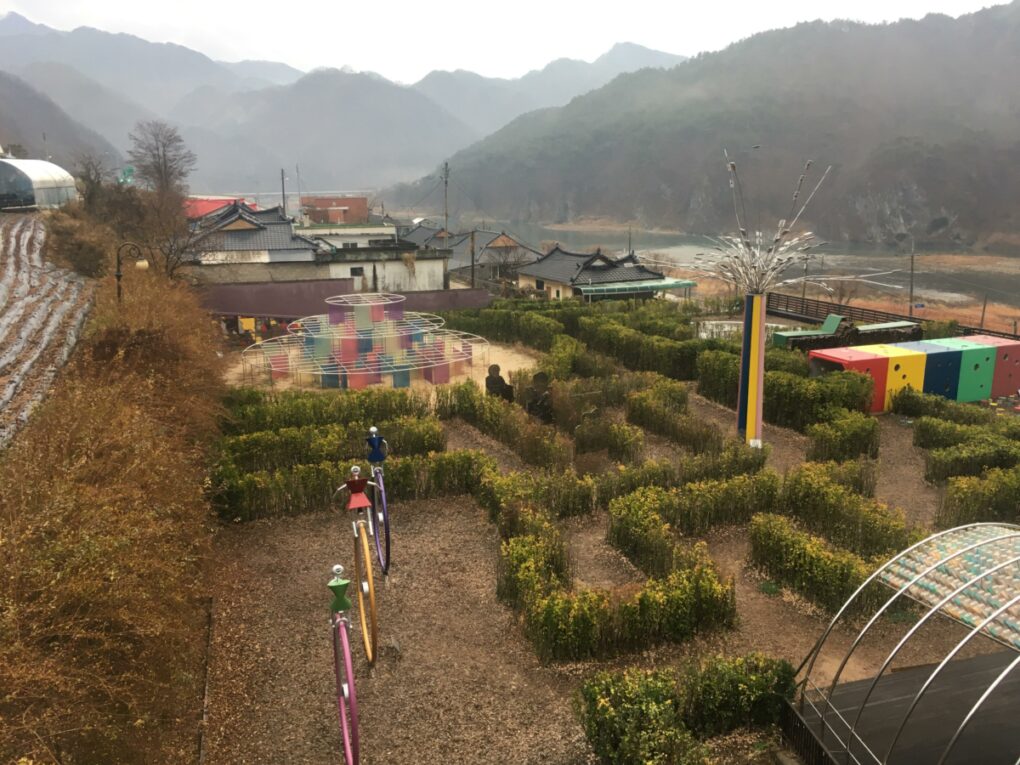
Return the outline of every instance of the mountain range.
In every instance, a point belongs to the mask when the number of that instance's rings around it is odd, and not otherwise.
[[[564,222],[589,216],[710,234],[735,229],[734,205],[724,152],[737,163],[748,227],[771,226],[789,214],[794,185],[807,159],[814,160],[814,179],[830,164],[832,170],[809,209],[806,221],[825,237],[880,242],[908,234],[918,241],[976,243],[1004,234],[1020,246],[1020,116],[1020,1],[956,18],[939,15],[881,25],[816,22],[760,34],[715,53],[702,54],[668,70],[648,69],[624,75],[562,107],[529,113],[449,159],[453,177],[451,204],[495,219]],[[435,174],[390,194],[390,202],[408,204],[435,181]]]
[[[628,44],[620,44],[592,63],[563,59],[515,80],[482,77],[468,72],[434,72],[412,86],[403,86],[371,73],[326,68],[306,73],[282,63],[269,61],[218,62],[190,48],[84,27],[62,32],[10,12],[0,19],[0,70],[19,79],[18,94],[30,89],[65,113],[60,121],[82,126],[74,148],[50,143],[48,152],[55,157],[79,151],[82,144],[109,154],[115,163],[127,151],[131,128],[139,119],[165,119],[176,125],[200,161],[190,183],[195,190],[210,192],[251,191],[276,188],[280,167],[299,167],[304,188],[372,188],[413,178],[431,170],[438,162],[531,109],[564,104],[621,73],[647,66],[670,66],[683,58]],[[19,100],[0,100],[0,114],[9,114],[7,134],[0,132],[0,142],[20,143],[37,155],[42,149],[32,129],[14,128],[24,107]]]

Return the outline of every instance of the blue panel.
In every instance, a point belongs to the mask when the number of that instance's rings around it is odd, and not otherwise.
[[[894,344],[895,347],[924,352],[927,356],[923,388],[923,392],[937,394],[952,400],[957,400],[961,366],[962,352],[948,347],[921,341]]]
[[[373,337],[358,337],[358,354],[369,353],[373,350]]]
[[[334,373],[323,373],[321,376],[321,383],[323,388],[340,388],[340,379],[338,374]]]
[[[410,387],[410,371],[399,371],[392,374],[392,384],[394,388],[403,388]]]

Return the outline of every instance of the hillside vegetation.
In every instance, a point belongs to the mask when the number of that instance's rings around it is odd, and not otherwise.
[[[591,215],[712,233],[734,227],[723,152],[727,148],[741,167],[752,215],[770,221],[787,215],[793,185],[806,159],[833,166],[832,178],[811,208],[812,224],[826,237],[884,241],[900,230],[918,237],[971,243],[995,232],[1020,230],[1020,218],[1013,203],[1020,192],[1020,101],[1014,75],[1020,68],[1020,2],[954,19],[942,15],[878,26],[844,22],[807,24],[757,35],[717,53],[702,55],[668,70],[648,69],[624,76],[564,107],[526,115],[450,160],[458,181],[456,205],[511,219],[563,222]],[[402,193],[417,197],[430,177]]]

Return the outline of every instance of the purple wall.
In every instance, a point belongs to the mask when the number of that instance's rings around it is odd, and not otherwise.
[[[207,285],[199,288],[203,307],[216,315],[261,317],[287,319],[327,313],[326,297],[351,293],[353,289],[353,278],[342,279]],[[492,302],[492,297],[485,289],[465,289],[461,290],[439,290],[403,293],[408,297],[404,305],[407,310],[427,312],[486,307]]]

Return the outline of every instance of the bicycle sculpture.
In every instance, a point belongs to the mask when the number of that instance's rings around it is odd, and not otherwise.
[[[372,528],[378,560],[383,574],[388,574],[391,561],[390,527],[382,466],[389,452],[388,442],[378,432],[378,428],[371,426],[366,442],[369,448],[368,459],[374,480],[373,505],[371,516]]]
[[[366,519],[364,511],[372,508],[372,502],[365,493],[368,486],[376,487],[375,483],[360,476],[360,466],[351,466],[349,479],[335,491],[334,498],[342,491],[347,490],[350,494],[347,504],[347,509],[357,514],[353,521],[355,573],[358,584],[357,593],[362,639],[366,654],[366,658],[370,666],[375,663],[377,640],[377,617],[371,555],[368,537],[373,536],[372,521]]]
[[[348,614],[352,605],[346,593],[351,581],[343,577],[344,568],[338,564],[333,566],[333,575],[327,585],[333,594],[331,605],[331,626],[338,713],[346,765],[356,765],[359,760],[358,713],[349,635],[350,625]]]

